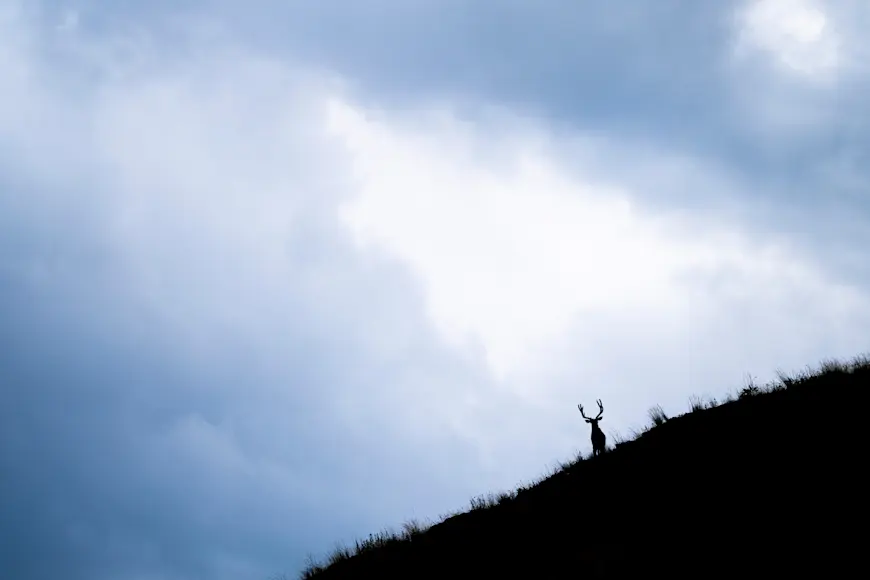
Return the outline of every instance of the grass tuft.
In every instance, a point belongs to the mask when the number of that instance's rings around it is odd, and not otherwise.
[[[649,409],[648,414],[649,418],[651,419],[654,426],[660,426],[667,422],[668,418],[661,405],[657,405]]]

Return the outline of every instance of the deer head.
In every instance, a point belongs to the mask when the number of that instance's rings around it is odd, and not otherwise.
[[[601,420],[603,413],[603,406],[600,400],[596,400],[599,407],[599,414],[594,418],[590,418],[585,415],[583,408],[583,406],[578,404],[578,408],[586,422],[593,425],[593,429],[598,427],[597,423]]]

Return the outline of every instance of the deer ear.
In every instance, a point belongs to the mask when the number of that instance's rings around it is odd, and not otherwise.
[[[590,423],[593,421],[590,419],[585,419],[585,422]]]

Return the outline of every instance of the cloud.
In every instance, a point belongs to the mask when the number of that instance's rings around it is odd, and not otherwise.
[[[528,381],[546,367],[536,355],[545,353],[592,320],[585,332],[597,337],[613,326],[635,325],[634,340],[645,336],[647,350],[673,330],[676,341],[683,332],[702,333],[724,311],[731,318],[745,309],[768,311],[767,321],[759,318],[745,330],[765,335],[767,323],[784,324],[796,301],[807,302],[819,317],[846,321],[850,315],[867,310],[865,292],[840,283],[783,235],[750,231],[743,224],[712,211],[666,211],[643,202],[650,192],[620,178],[619,163],[596,174],[609,173],[609,180],[591,179],[584,173],[601,157],[581,155],[592,148],[577,134],[570,169],[552,160],[566,157],[550,152],[562,144],[516,127],[510,138],[492,142],[486,132],[436,111],[416,117],[414,122],[395,123],[336,102],[333,106],[332,128],[355,154],[359,195],[343,204],[341,213],[362,247],[388,252],[408,262],[424,281],[429,315],[446,340],[454,344],[482,348],[494,375],[503,380],[518,372]],[[640,167],[652,167],[667,155],[645,152],[650,159],[637,159]],[[715,183],[716,171],[702,171],[717,190],[728,186]],[[811,326],[801,340],[811,340],[821,327]],[[511,118],[502,118],[501,129],[510,132]],[[675,184],[685,180],[679,172],[669,177]],[[619,150],[611,150],[611,159],[624,157]]]
[[[183,5],[194,17],[168,17],[163,3],[134,4],[127,15],[77,4],[77,26],[57,28],[69,6],[0,1],[0,357],[0,495],[0,569],[17,578],[238,578],[296,571],[305,555],[415,516],[425,518],[460,506],[470,495],[516,484],[589,442],[574,405],[605,399],[605,430],[626,430],[656,402],[676,413],[691,393],[721,394],[746,370],[759,374],[833,355],[850,355],[867,343],[869,272],[860,271],[867,216],[859,200],[824,203],[808,193],[821,184],[859,189],[867,174],[853,161],[848,179],[842,166],[866,136],[859,124],[847,147],[832,153],[812,130],[801,134],[803,152],[821,152],[796,190],[770,178],[785,167],[736,148],[751,117],[722,88],[752,77],[751,69],[723,65],[732,55],[734,6],[658,11],[648,2],[632,10],[551,3],[537,7],[490,3],[446,12],[444,2],[405,4],[253,3],[244,15],[222,2]],[[779,90],[773,98],[815,111],[819,102]],[[856,55],[855,42],[839,41],[840,68]],[[859,65],[849,65],[836,83],[860,83]],[[495,22],[514,30],[514,36],[474,32]],[[826,227],[819,217],[835,209],[850,216]],[[284,43],[277,43],[275,21],[287,26]],[[825,98],[842,99],[843,90],[831,85]],[[771,123],[772,141],[790,133]],[[650,51],[655,36],[672,41]]]
[[[840,42],[837,34],[819,3],[806,0],[752,0],[740,12],[741,44],[746,43],[746,48],[764,51],[787,72],[804,76],[810,80],[822,80],[841,65]]]
[[[861,124],[857,94],[867,94],[869,71],[865,63],[870,44],[860,31],[870,16],[867,6],[847,0],[821,3],[809,0],[748,0],[737,6],[732,19],[733,34],[731,64],[737,71],[731,92],[736,108],[744,117],[744,130],[755,136],[762,148],[775,148],[790,155],[807,153],[793,166],[797,184],[805,176],[801,167],[832,154],[831,149],[819,150],[817,143],[856,135],[856,123]],[[864,147],[847,141],[842,144],[853,151]],[[866,126],[859,132],[866,134]]]
[[[11,81],[3,99],[2,248],[3,448],[4,494],[4,536],[3,569],[20,578],[46,577],[62,571],[71,578],[138,577],[143,574],[228,578],[298,568],[306,551],[327,546],[334,538],[366,531],[409,513],[414,505],[428,515],[456,504],[470,493],[470,480],[446,481],[434,469],[449,456],[454,474],[479,472],[467,443],[443,424],[442,416],[416,416],[449,400],[451,391],[478,377],[473,368],[432,340],[417,314],[413,284],[398,268],[357,258],[331,214],[329,205],[342,195],[341,160],[318,125],[323,92],[315,78],[241,51],[186,56],[172,64],[143,49],[143,62],[123,67],[103,53],[97,63],[87,59],[99,46],[82,45],[76,71],[60,75],[41,50],[56,38],[23,15],[8,23],[18,34],[3,35]],[[410,477],[432,483],[402,492],[401,482]]]

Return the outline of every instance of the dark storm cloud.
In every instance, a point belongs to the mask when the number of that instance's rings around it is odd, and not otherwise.
[[[245,566],[260,574],[298,566],[306,550],[329,544],[341,530],[379,527],[360,500],[377,504],[387,491],[356,475],[360,469],[377,475],[377,484],[413,476],[413,445],[405,445],[378,419],[390,410],[367,411],[363,404],[392,403],[394,395],[377,391],[384,385],[404,384],[394,363],[372,364],[363,336],[354,336],[353,326],[374,326],[361,312],[354,321],[322,320],[300,298],[286,295],[284,304],[252,303],[250,295],[236,294],[239,327],[204,317],[195,322],[183,314],[176,322],[201,325],[211,336],[185,341],[182,329],[162,319],[162,306],[144,304],[125,280],[123,258],[108,255],[102,224],[73,213],[66,222],[37,209],[46,199],[21,186],[5,188],[0,200],[3,222],[43,220],[43,226],[20,236],[3,227],[0,281],[0,350],[3,354],[0,457],[2,464],[2,569],[11,578],[138,578],[137,573],[173,571],[186,578],[246,577]],[[346,251],[305,238],[309,251],[327,251],[330,266],[355,288],[354,303],[366,306],[383,333],[393,332],[388,317],[376,315],[386,299],[392,309],[400,306],[381,285],[366,284],[367,273],[352,274]],[[421,357],[414,372],[450,375],[459,383],[468,375],[422,337],[402,348],[408,358]],[[177,280],[176,297],[181,303],[207,291],[196,285],[209,283],[193,273]],[[275,307],[273,331],[245,332],[243,325],[262,307]],[[400,492],[424,507],[444,490],[427,497],[425,488]],[[287,273],[300,279],[310,274],[304,266],[290,266]],[[208,256],[179,256],[191,264]],[[334,412],[335,404],[362,406]],[[26,197],[27,215],[16,201]],[[420,478],[433,478],[422,465]],[[409,470],[398,469],[403,457]]]
[[[746,171],[768,173],[799,167],[802,159],[817,152],[814,144],[799,140],[778,144],[790,152],[786,159],[769,156],[757,137],[742,124],[734,93],[747,89],[734,84],[755,82],[752,76],[734,78],[728,59],[735,37],[735,12],[744,2],[693,2],[684,0],[621,2],[574,2],[567,0],[543,0],[539,2],[505,2],[493,0],[471,3],[450,0],[353,2],[274,2],[267,0],[246,5],[237,15],[261,43],[350,74],[373,100],[455,98],[497,102],[547,118],[556,131],[599,131],[649,139],[663,147],[688,150],[697,155],[729,159]],[[856,111],[860,102],[843,93],[835,103],[823,98],[818,106]]]
[[[0,105],[3,120],[0,201],[0,483],[0,570],[14,578],[256,578],[300,567],[304,553],[382,526],[385,512],[401,519],[415,506],[428,515],[467,497],[467,483],[443,480],[430,463],[450,455],[455,474],[475,469],[459,438],[417,419],[417,430],[396,432],[396,413],[414,413],[405,390],[422,378],[437,376],[438,390],[414,395],[416,403],[430,408],[470,381],[486,383],[479,370],[439,348],[421,317],[416,290],[402,271],[385,263],[360,263],[334,222],[318,208],[341,189],[318,166],[326,154],[301,133],[310,122],[303,102],[276,101],[274,112],[290,111],[298,147],[295,169],[283,162],[281,182],[270,181],[269,138],[220,123],[222,113],[208,107],[264,105],[256,90],[273,90],[276,77],[246,60],[236,70],[223,58],[210,78],[206,66],[175,83],[160,74],[100,84],[67,97],[78,79],[73,72],[55,76],[41,45],[44,32],[22,17],[18,40],[6,34],[7,69],[28,71],[12,80]],[[225,180],[238,178],[252,189],[237,194]],[[222,173],[213,174],[211,162],[226,155]],[[252,90],[246,95],[231,90],[239,81]],[[432,483],[405,488],[406,478]],[[248,147],[257,147],[258,160],[247,160]],[[202,193],[197,203],[185,204],[185,196]]]
[[[869,241],[860,225],[870,212],[866,191],[870,181],[861,160],[870,148],[870,130],[862,104],[870,97],[870,71],[863,65],[869,52],[860,31],[870,12],[862,3],[846,0],[826,4],[826,29],[835,31],[843,68],[834,85],[820,85],[776,65],[776,57],[759,49],[741,60],[733,57],[741,34],[739,12],[749,5],[748,1],[696,2],[685,0],[618,2],[575,2],[568,0],[462,2],[454,0],[344,2],[340,0],[282,2],[262,0],[244,5],[218,1],[212,3],[212,15],[232,14],[235,32],[272,52],[337,70],[350,78],[362,102],[380,106],[447,100],[474,120],[480,117],[480,104],[495,103],[541,119],[555,134],[590,133],[684,158],[713,164],[741,181],[722,198],[722,192],[690,187],[640,188],[647,204],[710,208],[738,200],[756,226],[798,236],[807,252],[841,237],[844,227],[856,230],[845,243],[853,247]],[[786,16],[813,2],[782,2]],[[862,281],[869,273],[852,258],[840,271],[858,268]],[[616,159],[630,175],[635,158]],[[856,228],[850,225],[857,211],[862,216]]]
[[[481,106],[493,103],[539,118],[556,134],[590,133],[715,164],[744,181],[723,200],[718,192],[681,188],[648,188],[643,194],[649,204],[701,207],[726,203],[738,196],[743,206],[755,206],[749,216],[761,227],[814,232],[803,241],[808,250],[837,231],[828,227],[839,215],[870,211],[865,191],[869,182],[861,160],[870,146],[870,129],[861,111],[870,91],[868,71],[856,65],[868,53],[860,29],[870,10],[850,0],[825,4],[829,28],[839,34],[840,54],[849,61],[835,86],[820,86],[778,68],[774,57],[759,49],[741,60],[733,57],[741,34],[739,14],[749,3],[735,0],[712,2],[638,0],[634,2],[575,2],[568,0],[462,2],[455,0],[290,1],[260,0],[244,4],[214,0],[181,4],[171,16],[157,5],[132,3],[117,11],[93,4],[85,11],[98,28],[137,20],[181,39],[204,18],[233,35],[287,60],[332,69],[345,76],[361,101],[378,107],[446,100],[470,118],[479,119]],[[788,15],[811,2],[782,2]],[[781,210],[783,203],[804,208],[797,215]],[[808,224],[807,211],[823,217]],[[620,159],[630,171],[634,159]],[[851,238],[853,246],[865,239]]]

